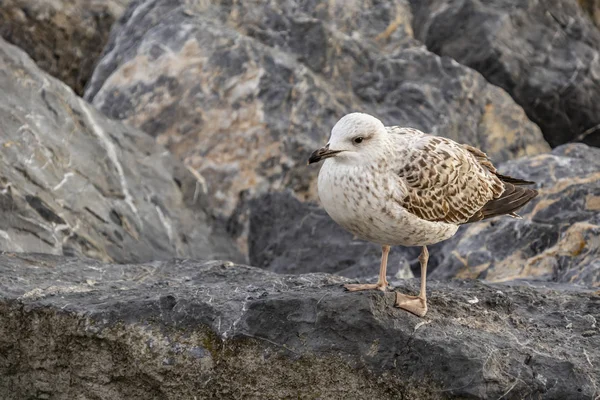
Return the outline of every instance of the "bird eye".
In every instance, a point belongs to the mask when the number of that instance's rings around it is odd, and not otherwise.
[[[362,137],[357,137],[353,139],[353,141],[355,144],[359,144],[363,142],[364,138]]]

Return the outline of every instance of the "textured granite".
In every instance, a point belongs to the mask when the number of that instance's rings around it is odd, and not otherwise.
[[[0,162],[0,249],[6,251],[42,252],[82,256],[116,262],[134,262],[167,259],[175,256],[205,259],[241,259],[233,242],[221,227],[214,225],[201,191],[202,179],[189,171],[164,148],[142,132],[107,118],[77,96],[65,85],[41,71],[25,53],[0,39]]]
[[[600,31],[578,5],[576,0],[513,0],[491,1],[467,0],[412,0],[414,18],[413,25],[416,37],[427,45],[428,49],[440,55],[451,57],[461,63],[478,71],[490,82],[507,90],[515,101],[521,105],[531,120],[540,126],[547,141],[553,146],[573,141],[582,141],[591,145],[600,146]]]
[[[112,24],[121,16],[130,0],[1,0],[0,5],[0,35],[9,42],[21,48],[28,53],[41,69],[64,82],[80,95],[83,93],[84,88],[107,41]]]
[[[393,307],[393,293],[348,293],[340,287],[346,279],[325,274],[281,275],[233,263],[180,261],[156,262],[137,265],[117,265],[46,255],[4,253],[0,257],[0,398],[10,400],[38,398],[63,399],[135,399],[251,398],[270,399],[293,398],[469,399],[512,398],[560,399],[595,398],[599,393],[600,334],[597,320],[600,313],[600,293],[572,285],[490,285],[475,281],[430,282],[429,289],[430,312],[424,320]],[[393,282],[401,290],[416,290],[418,282]]]

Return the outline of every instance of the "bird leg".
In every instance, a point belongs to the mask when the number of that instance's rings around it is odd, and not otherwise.
[[[378,280],[378,282],[374,284],[347,284],[343,286],[349,291],[353,291],[372,290],[377,289],[382,291],[386,291],[388,284],[386,277],[388,255],[391,247],[385,244],[382,248],[382,253],[380,269]]]
[[[426,285],[427,266],[429,255],[427,248],[423,246],[419,259],[421,266],[421,284],[419,296],[410,296],[396,292],[395,306],[406,310],[420,317],[424,317],[427,312]]]

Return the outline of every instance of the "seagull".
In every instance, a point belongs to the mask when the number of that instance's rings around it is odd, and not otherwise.
[[[422,318],[427,312],[426,283],[427,266],[429,255],[427,246],[451,238],[462,225],[502,215],[520,218],[515,212],[535,197],[538,191],[523,186],[535,183],[500,174],[485,153],[474,147],[456,142],[447,138],[426,134],[416,129],[396,126],[386,127],[379,119],[364,113],[352,113],[344,116],[334,126],[328,143],[311,154],[308,164],[324,161],[318,175],[318,192],[322,205],[333,220],[359,238],[383,246],[378,282],[374,284],[348,284],[344,286],[348,291],[377,290],[386,291],[388,287],[386,276],[387,260],[391,246],[420,246],[421,283],[419,296],[412,296],[396,292],[395,305]]]

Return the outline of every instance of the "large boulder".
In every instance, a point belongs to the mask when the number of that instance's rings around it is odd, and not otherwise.
[[[130,0],[54,0],[50,1],[30,0],[1,0],[0,5],[0,36],[26,51],[40,68],[69,85],[76,93],[81,94],[106,43],[113,23],[121,16]]]
[[[76,255],[116,262],[135,262],[180,257],[240,259],[232,240],[219,229],[213,228],[211,215],[206,211],[201,191],[202,179],[194,175],[149,136],[119,122],[110,120],[73,93],[67,86],[41,71],[25,53],[0,39],[0,133],[0,249],[4,251],[40,252]]]
[[[381,256],[381,247],[358,239],[335,223],[320,206],[311,202],[301,202],[288,192],[270,193],[260,196],[251,202],[250,209],[248,241],[249,259],[251,265],[279,273],[295,274],[317,272],[336,273],[343,276],[354,278],[373,278],[378,274]],[[388,263],[388,276],[399,278],[413,277],[409,262],[416,257],[399,247],[393,247],[390,253]]]
[[[481,75],[447,58],[441,58],[427,51],[411,37],[409,6],[404,1],[340,2],[310,1],[200,2],[149,0],[134,2],[113,30],[108,46],[86,90],[86,98],[111,118],[122,120],[147,132],[205,177],[212,205],[223,217],[247,215],[245,211],[234,212],[243,202],[240,197],[253,198],[256,194],[290,188],[300,199],[316,199],[315,180],[318,168],[305,166],[310,151],[325,142],[334,123],[345,113],[358,110],[372,113],[387,123],[412,126],[482,147],[496,161],[547,151],[548,147],[539,130],[503,90],[488,84]]]
[[[480,278],[495,282],[519,279],[529,279],[600,286],[600,149],[580,144],[568,144],[554,149],[552,153],[511,161],[502,165],[500,170],[504,173],[537,182],[540,194],[519,213],[523,216],[522,220],[503,217],[466,226],[454,238],[442,243],[437,252],[437,269],[432,273],[432,278],[444,279],[453,277],[466,278]]]
[[[475,281],[430,282],[429,313],[424,320],[393,307],[394,293],[369,292],[349,293],[340,288],[345,279],[324,274],[280,275],[254,268],[221,262],[170,261],[136,265],[113,265],[47,255],[0,254],[0,399],[183,399],[286,398],[411,399],[418,400],[456,398],[481,399],[515,398],[582,399],[597,397],[600,368],[599,293],[580,287],[486,284]],[[400,291],[415,290],[419,282],[397,283]]]
[[[572,141],[580,141],[600,147],[600,32],[578,5],[576,0],[519,0],[497,1],[461,0],[419,0],[411,2],[413,6],[415,36],[426,44],[428,49],[442,56],[449,56],[461,63],[477,70],[490,82],[507,90],[518,104],[522,106],[531,120],[539,125],[547,141],[553,146]]]

